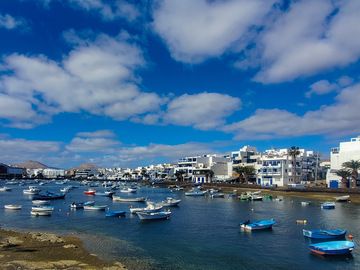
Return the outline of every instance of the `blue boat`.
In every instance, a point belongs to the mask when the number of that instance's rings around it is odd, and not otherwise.
[[[331,239],[340,239],[345,238],[346,232],[346,230],[337,229],[331,230],[320,230],[322,229],[307,230],[303,229],[303,235],[312,239],[322,239],[326,240]]]
[[[124,211],[118,210],[120,211],[110,211],[106,212],[106,215],[104,216],[109,217],[116,217],[125,216],[126,212]]]
[[[248,231],[261,230],[273,229],[272,228],[272,226],[276,223],[274,219],[271,219],[267,220],[262,220],[251,222],[249,220],[245,222],[240,224],[241,228]]]
[[[321,203],[321,208],[324,209],[335,209],[335,203],[333,202],[326,202],[322,204]]]
[[[316,244],[309,245],[310,251],[316,254],[323,255],[347,255],[351,253],[355,246],[353,242],[349,241],[333,241],[329,242],[325,242]]]
[[[64,193],[60,194],[55,193],[47,191],[47,192],[40,194],[39,194],[33,196],[33,200],[52,200],[63,199],[65,198],[65,194]]]

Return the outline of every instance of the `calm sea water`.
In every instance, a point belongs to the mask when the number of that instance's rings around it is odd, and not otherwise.
[[[141,187],[135,196],[145,196],[154,201],[159,201],[169,196],[182,199],[179,207],[171,209],[173,213],[170,220],[144,223],[130,213],[124,218],[105,218],[105,213],[79,210],[69,211],[69,204],[73,201],[95,200],[98,204],[107,204],[111,210],[128,210],[129,203],[112,202],[111,198],[86,196],[82,193],[87,187],[76,188],[68,193],[65,200],[54,201],[55,211],[51,217],[30,217],[31,200],[29,196],[21,194],[25,186],[12,186],[12,192],[0,192],[0,224],[4,227],[28,230],[50,231],[57,233],[73,233],[83,238],[89,250],[107,259],[114,259],[125,262],[130,269],[293,269],[360,269],[360,247],[355,248],[351,257],[339,258],[326,258],[310,254],[308,248],[309,241],[302,236],[302,228],[343,228],[353,235],[356,244],[360,243],[360,206],[355,204],[337,204],[335,210],[320,210],[320,202],[313,201],[311,205],[303,207],[300,199],[286,198],[282,201],[244,202],[235,199],[221,198],[213,199],[206,197],[185,197],[183,192],[172,192],[167,189]],[[272,231],[246,233],[239,230],[239,223],[248,219],[263,219],[266,218],[275,218],[277,222]],[[3,204],[23,204],[22,211],[11,211],[3,209]],[[40,188],[44,190],[59,191],[62,185],[48,184]],[[296,225],[296,219],[308,219],[308,225]]]

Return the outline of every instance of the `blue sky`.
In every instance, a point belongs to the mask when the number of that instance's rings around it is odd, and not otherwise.
[[[156,1],[94,0],[6,0],[0,2],[0,147],[2,151],[0,162],[12,163],[30,159],[41,161],[52,166],[67,167],[86,162],[94,162],[102,166],[135,166],[175,160],[182,156],[209,153],[226,153],[246,145],[254,145],[261,151],[273,147],[286,148],[293,145],[322,152],[325,158],[331,147],[360,133],[360,119],[357,109],[360,104],[359,62],[360,54],[360,2],[356,0],[301,0],[297,1],[277,0],[160,0]]]

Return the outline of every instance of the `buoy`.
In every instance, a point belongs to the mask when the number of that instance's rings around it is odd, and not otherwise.
[[[348,235],[349,240],[353,240],[353,235],[351,234]]]
[[[307,220],[296,220],[296,223],[299,224],[307,224]]]

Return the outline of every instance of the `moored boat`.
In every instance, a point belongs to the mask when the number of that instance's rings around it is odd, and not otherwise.
[[[302,201],[301,204],[302,206],[306,206],[310,205],[310,202],[304,201]]]
[[[52,206],[34,206],[30,209],[33,211],[43,212],[46,211],[53,211],[54,209],[54,207]]]
[[[106,191],[104,192],[95,192],[96,197],[97,196],[112,197],[112,195],[115,193],[111,191]]]
[[[180,199],[176,199],[169,197],[167,198],[165,199],[167,200],[162,201],[161,204],[162,206],[167,207],[171,207],[178,206],[178,205],[181,201]]]
[[[331,256],[338,255],[346,255],[350,254],[353,250],[355,246],[353,242],[349,241],[332,241],[328,242],[325,242],[314,244],[309,245],[310,251],[313,253],[321,255],[333,255]]]
[[[157,220],[166,219],[170,218],[171,212],[169,211],[163,211],[161,212],[153,212],[149,213],[143,212],[137,212],[139,219],[144,221],[147,220]]]
[[[95,189],[89,189],[86,191],[84,191],[84,194],[87,195],[95,195],[96,191]]]
[[[84,205],[84,210],[91,210],[104,211],[106,209],[107,205]]]
[[[78,203],[74,202],[71,204],[70,203],[70,208],[73,209],[83,209],[85,205],[86,206],[93,205],[95,204],[95,201],[90,201],[86,202],[82,202]]]
[[[214,198],[224,198],[225,196],[225,194],[223,193],[218,192],[216,193],[211,194],[211,197]]]
[[[34,186],[29,186],[29,188],[25,190],[23,190],[23,194],[30,195],[34,195],[39,194],[40,190],[40,189]]]
[[[116,217],[125,216],[126,214],[126,212],[121,210],[117,210],[119,211],[110,211],[106,212],[105,216],[108,217]]]
[[[0,192],[7,192],[13,190],[11,188],[4,186],[2,187],[0,187]]]
[[[147,213],[157,212],[161,210],[162,210],[163,206],[164,205],[158,204],[149,203],[146,208],[135,208],[131,206],[130,207],[130,212],[133,214],[138,212],[142,212]]]
[[[343,196],[335,197],[335,200],[338,202],[346,202],[350,201],[350,195],[345,195]]]
[[[144,202],[146,201],[145,197],[141,197],[129,198],[117,196],[112,196],[113,201],[124,202]]]
[[[306,237],[313,239],[321,239],[325,240],[330,239],[340,239],[345,238],[346,232],[346,230],[337,229],[331,230],[323,230],[319,229],[307,230],[303,229],[303,235]]]
[[[52,211],[31,211],[31,213],[30,211],[31,215],[36,216],[50,216],[52,215]]]
[[[245,222],[240,224],[240,227],[245,230],[249,231],[260,230],[264,230],[271,229],[274,224],[276,223],[274,219],[270,219],[268,220],[262,220],[251,222],[249,220]]]
[[[63,199],[65,198],[65,194],[64,193],[60,194],[47,191],[46,193],[34,195],[33,199],[36,200],[54,200]]]
[[[22,206],[20,205],[8,204],[10,205],[4,205],[4,208],[10,210],[21,210],[22,208]]]
[[[32,200],[32,204],[37,205],[47,205],[51,203],[47,200]]]
[[[187,192],[185,192],[185,196],[206,196],[204,195],[208,192],[206,191],[201,191],[201,190],[197,188],[198,189],[193,189]]]
[[[335,209],[335,203],[333,202],[326,202],[322,204],[321,203],[321,208],[324,209]]]
[[[262,201],[263,200],[263,196],[255,194],[252,194],[250,198],[252,201]]]
[[[138,190],[136,188],[132,187],[130,188],[128,188],[120,190],[121,193],[134,193]]]

